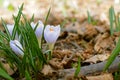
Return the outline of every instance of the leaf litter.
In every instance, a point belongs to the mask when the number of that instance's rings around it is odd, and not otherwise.
[[[55,45],[55,47],[53,53],[53,57],[49,62],[49,64],[45,65],[44,66],[41,72],[42,74],[43,72],[44,77],[48,76],[48,78],[55,79],[57,79],[57,71],[63,69],[68,69],[77,67],[78,57],[81,57],[81,62],[82,62],[81,66],[86,66],[85,62],[86,63],[89,63],[89,65],[93,64],[107,60],[110,55],[112,51],[115,47],[116,42],[118,41],[118,36],[119,38],[120,34],[119,32],[114,33],[114,35],[110,37],[109,22],[106,14],[106,11],[104,11],[102,6],[104,5],[105,10],[109,10],[109,6],[105,6],[106,2],[107,1],[103,1],[99,7],[101,7],[99,12],[96,11],[97,6],[91,6],[93,4],[91,0],[91,2],[87,1],[92,4],[90,5],[93,10],[93,13],[91,10],[91,15],[94,21],[98,20],[96,21],[98,22],[94,24],[90,24],[87,22],[87,18],[85,10],[81,9],[82,12],[81,15],[75,14],[72,13],[73,9],[69,8],[71,7],[67,5],[69,9],[66,11],[71,13],[67,15],[69,16],[65,18],[67,21],[64,27],[58,40]],[[111,73],[105,73],[107,74],[102,74],[91,76],[82,76],[80,77],[84,79],[82,80],[113,80],[113,77]],[[48,23],[53,24],[57,24],[61,22],[64,18],[62,18],[60,13],[58,11],[59,15],[60,16],[53,15],[53,13],[51,13]],[[83,5],[81,6],[84,8],[87,4],[84,3],[88,3],[87,2],[81,1],[78,3]],[[65,79],[68,80],[75,80],[75,78],[71,77],[73,78]],[[73,22],[71,22],[71,18],[72,19],[75,18],[77,19]],[[9,74],[13,74],[12,70]],[[109,5],[111,5],[111,4],[108,0]],[[100,11],[105,13],[99,13]],[[46,1],[45,3],[47,4]],[[82,4],[83,2],[84,4]],[[45,43],[44,45],[46,45]],[[9,71],[8,69],[7,71]]]

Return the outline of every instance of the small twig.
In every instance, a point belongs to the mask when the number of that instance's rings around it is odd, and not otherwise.
[[[80,70],[79,76],[83,75],[84,76],[96,73],[100,73],[103,72],[104,67],[107,61],[106,61],[99,63],[90,65],[88,66],[81,67],[81,72]],[[59,76],[57,76],[61,79],[65,79],[64,78],[69,76],[73,76],[76,69],[66,69],[62,70],[59,70],[58,74],[59,72]],[[114,72],[119,70],[119,67],[120,57],[116,57],[116,58],[111,65],[108,70],[108,72],[111,72],[109,73]]]

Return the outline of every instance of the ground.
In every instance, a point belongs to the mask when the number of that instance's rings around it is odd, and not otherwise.
[[[34,12],[35,17],[35,21],[40,20],[44,21],[45,17],[50,6],[52,7],[51,12],[48,20],[48,24],[56,25],[64,23],[62,30],[57,42],[56,41],[55,47],[53,53],[53,57],[50,61],[48,65],[45,65],[42,71],[42,72],[47,78],[56,79],[60,78],[60,75],[58,78],[59,73],[56,72],[60,72],[60,70],[71,69],[77,67],[78,57],[82,58],[81,59],[81,67],[91,65],[98,63],[103,62],[108,59],[108,58],[111,54],[112,50],[114,49],[120,35],[119,31],[113,34],[115,35],[111,36],[110,33],[110,28],[109,30],[110,25],[108,17],[109,11],[110,6],[114,6],[116,14],[118,11],[119,13],[119,4],[115,4],[113,0],[65,0],[50,0],[52,1],[46,0],[35,0],[27,1],[29,0],[24,0],[24,9],[23,12],[29,19],[31,17]],[[16,15],[17,11],[18,4],[20,5],[23,1],[15,0],[17,1],[13,1],[9,2],[12,3],[14,7],[14,11],[10,11],[4,7],[1,7],[0,10],[2,10],[0,13],[1,17],[11,24],[13,23],[11,14],[15,13]],[[100,73],[96,74],[97,72],[96,73],[92,73],[88,75],[82,75],[79,77],[81,77],[85,80],[113,80],[113,76],[112,73]],[[87,12],[88,10],[93,20],[94,21],[90,24],[88,23],[87,18]],[[63,79],[70,80],[74,80],[75,78],[68,75],[65,75]],[[10,72],[9,72],[9,74],[14,74]],[[55,76],[54,73],[56,73],[57,74]],[[3,30],[2,27],[1,30]]]

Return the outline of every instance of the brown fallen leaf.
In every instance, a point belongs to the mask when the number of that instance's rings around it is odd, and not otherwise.
[[[107,73],[105,74],[94,76],[87,76],[87,79],[90,80],[113,80],[113,77],[111,73]]]
[[[52,69],[50,65],[44,65],[44,66],[41,72],[45,75],[47,75],[52,74],[54,70]]]
[[[98,33],[94,26],[89,24],[88,23],[85,27],[85,30],[84,35],[85,39],[89,40],[95,37]]]
[[[99,61],[105,61],[107,59],[109,59],[107,58],[111,55],[109,54],[100,54],[96,55],[84,61],[84,62],[97,63]]]
[[[62,49],[64,50],[54,50],[53,53],[53,57],[60,59],[61,59],[65,56],[69,56],[71,53],[72,52],[66,49]]]
[[[109,31],[109,27],[105,25],[98,25],[94,27],[96,28],[95,29],[100,33],[104,33],[108,31]]]
[[[49,62],[49,63],[53,68],[58,69],[62,69],[63,67],[63,65],[62,65],[60,60],[57,58],[52,58]]]
[[[103,51],[112,51],[114,47],[115,47],[114,42],[112,38],[113,37],[110,37],[109,33],[105,32],[107,33],[104,33],[102,36],[101,34],[96,37],[94,43],[95,41],[94,49],[96,52],[97,53],[103,53]]]

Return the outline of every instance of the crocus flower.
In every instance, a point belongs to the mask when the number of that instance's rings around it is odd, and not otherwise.
[[[11,36],[12,36],[12,33],[14,28],[14,24],[8,24],[6,25]],[[15,39],[19,40],[19,37],[17,33],[16,32]]]
[[[54,45],[60,34],[60,25],[56,26],[47,25],[45,28],[44,33],[44,37],[49,46],[49,48],[51,51],[52,52]]]
[[[6,25],[11,36],[12,36],[13,28],[14,28],[14,24],[8,24]]]
[[[38,22],[38,25],[35,31],[35,33],[39,43],[40,48],[41,46],[41,40],[44,27],[44,23],[43,25],[42,21],[39,20]],[[32,21],[31,25],[33,29],[34,29],[37,24],[37,23],[33,23]]]
[[[23,47],[22,46],[18,40],[10,40],[10,42],[9,43],[12,50],[13,51],[19,56],[22,57],[24,55],[23,51]]]

